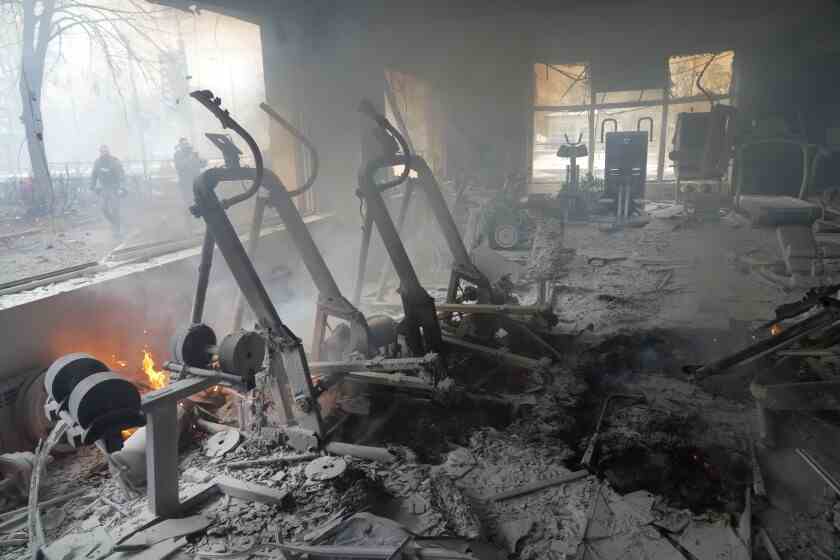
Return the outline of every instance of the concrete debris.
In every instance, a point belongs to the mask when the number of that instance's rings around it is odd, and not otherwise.
[[[540,481],[524,485],[520,487],[488,497],[487,500],[497,502],[506,500],[526,495],[547,488],[572,482],[588,476],[589,472],[585,470],[579,470],[560,477],[548,480]]]
[[[211,524],[211,520],[200,515],[183,518],[163,520],[149,528],[135,534],[117,545],[114,550],[132,550],[145,549],[163,541],[196,533],[204,530]]]
[[[305,454],[287,455],[249,460],[225,463],[224,466],[232,470],[238,470],[252,468],[256,468],[272,466],[276,466],[311,460],[316,458],[318,454],[312,453],[303,453]]]
[[[523,518],[504,522],[499,525],[500,539],[510,554],[515,554],[521,540],[531,532],[535,524],[535,520],[530,517]]]
[[[95,527],[83,533],[73,533],[55,541],[43,549],[43,554],[47,560],[84,559],[98,560],[107,557],[113,552],[114,542],[110,535],[101,527]]]
[[[218,476],[213,480],[223,494],[234,497],[263,503],[274,504],[282,504],[288,495],[288,492],[279,491],[265,486],[243,481],[227,476]]]
[[[388,558],[403,547],[409,552],[422,549],[422,557],[458,558],[511,556],[520,560],[575,558],[685,558],[683,548],[703,560],[709,551],[741,552],[727,539],[736,532],[725,521],[709,530],[707,518],[694,518],[705,511],[739,513],[744,510],[744,485],[749,483],[750,451],[744,427],[752,409],[711,395],[691,384],[661,372],[677,361],[663,349],[674,344],[634,335],[598,341],[589,350],[568,355],[568,363],[557,364],[554,376],[537,385],[527,383],[532,372],[505,370],[478,388],[466,388],[460,376],[449,377],[456,398],[433,404],[406,399],[396,406],[376,393],[369,394],[370,416],[353,416],[332,436],[337,441],[324,446],[329,456],[294,451],[285,439],[260,436],[227,428],[181,450],[181,491],[204,496],[203,502],[193,501],[185,519],[162,521],[148,515],[144,493],[120,501],[118,481],[102,476],[102,456],[82,472],[59,476],[80,481],[98,497],[93,503],[67,505],[67,523],[48,523],[49,543],[81,528],[105,527],[115,538],[119,551],[142,552],[146,557],[182,547],[184,556],[215,558],[305,553],[348,557],[367,550],[375,557]],[[605,416],[590,470],[577,470],[606,395],[615,393],[646,394],[647,403],[620,402]],[[454,353],[452,365],[464,379],[486,367],[486,362]],[[432,548],[424,539],[440,538],[446,549]],[[71,466],[80,459],[60,461]],[[422,534],[423,542],[408,537]]]
[[[206,483],[213,479],[213,475],[206,471],[193,467],[192,467],[185,470],[181,475],[181,481],[188,483]]]
[[[35,459],[35,455],[31,452],[18,452],[14,453],[8,453],[0,455],[0,473],[3,479],[0,483],[0,491],[14,498],[24,498],[28,496],[31,477]]]
[[[431,483],[431,489],[432,503],[443,515],[449,528],[454,534],[467,539],[476,539],[482,534],[481,524],[473,508],[465,494],[458,488],[452,479],[444,475],[432,476]]]
[[[476,464],[476,460],[467,449],[460,447],[448,453],[446,457],[446,461],[440,467],[444,473],[454,479],[460,478],[472,469]]]
[[[693,520],[683,534],[679,537],[678,541],[681,546],[699,560],[717,560],[723,558],[734,560],[746,560],[751,557],[749,549],[738,537],[734,530],[724,521],[707,521]]]
[[[186,546],[188,542],[185,537],[168,539],[160,542],[146,549],[139,553],[119,553],[110,558],[117,560],[124,558],[134,560],[159,560],[169,558],[177,551]]]

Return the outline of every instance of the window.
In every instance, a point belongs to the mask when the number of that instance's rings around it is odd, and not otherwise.
[[[581,64],[561,65],[534,64],[535,90],[534,105],[539,106],[576,106],[589,104],[589,91],[586,65]]]
[[[700,86],[711,94],[729,96],[732,78],[732,68],[734,57],[734,51],[727,51],[722,53],[713,53],[687,56],[674,56],[669,58],[669,70],[671,82],[670,97],[677,99],[705,95],[697,83],[700,77]]]
[[[648,132],[648,148],[647,169],[648,180],[673,179],[673,165],[666,156],[671,149],[677,116],[680,112],[709,111],[709,95],[717,103],[729,103],[734,55],[734,50],[717,53],[673,56],[666,59],[671,82],[658,89],[599,92],[592,99],[590,85],[590,66],[586,63],[560,65],[534,64],[533,181],[560,185],[565,181],[568,159],[556,157],[557,150],[566,140],[577,141],[579,137],[588,147],[590,156],[577,161],[583,175],[590,171],[597,177],[603,177],[605,164],[605,143],[601,140],[602,132],[644,130]],[[664,144],[662,138],[663,122],[668,122]],[[594,125],[590,136],[590,120]],[[663,57],[661,65],[667,64]]]

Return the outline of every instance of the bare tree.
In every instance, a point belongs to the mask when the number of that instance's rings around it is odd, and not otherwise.
[[[88,3],[80,0],[7,0],[2,7],[13,13],[20,32],[20,66],[19,87],[22,111],[21,120],[24,126],[33,180],[33,193],[42,203],[50,201],[53,191],[44,136],[44,123],[42,113],[42,95],[48,55],[51,45],[55,45],[60,60],[62,35],[71,30],[81,30],[103,56],[118,92],[124,68],[135,63],[148,80],[150,75],[145,71],[145,64],[154,60],[144,60],[132,43],[139,40],[162,50],[151,36],[156,20],[162,9],[151,10],[134,0],[92,0]]]

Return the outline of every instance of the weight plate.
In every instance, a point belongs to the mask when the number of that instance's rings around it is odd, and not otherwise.
[[[519,240],[519,235],[516,226],[509,224],[498,225],[494,230],[494,239],[497,245],[498,246],[503,249],[511,249],[515,248]]]
[[[310,462],[305,469],[305,474],[309,480],[320,481],[330,480],[340,476],[346,471],[346,462],[342,459],[338,457],[324,456]]]
[[[256,332],[241,330],[225,337],[219,347],[219,359],[223,372],[244,376],[255,372],[262,367],[266,349],[264,339]]]
[[[220,457],[236,448],[240,442],[241,436],[239,430],[233,429],[229,429],[215,434],[207,441],[205,453],[208,457]]]
[[[206,368],[211,364],[213,356],[209,348],[216,345],[217,339],[213,330],[205,324],[196,324],[180,328],[172,338],[172,354],[176,361],[192,367]]]
[[[368,317],[367,321],[370,339],[370,345],[376,348],[388,346],[396,342],[397,338],[396,323],[390,316],[379,314]]]
[[[121,410],[140,412],[141,398],[138,390],[131,382],[111,372],[91,374],[79,382],[70,394],[68,410],[70,414],[79,424],[84,429],[88,429],[95,420],[109,413]]]
[[[63,403],[79,382],[89,376],[96,373],[106,372],[110,369],[102,362],[87,353],[72,353],[61,357],[54,361],[45,374],[44,387],[56,402]]]

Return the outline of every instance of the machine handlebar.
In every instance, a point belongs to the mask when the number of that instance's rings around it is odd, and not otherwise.
[[[311,171],[310,175],[303,185],[295,190],[289,191],[289,196],[294,197],[305,193],[312,187],[317,177],[319,170],[319,158],[317,150],[311,142],[296,128],[271,107],[266,103],[261,103],[260,108],[272,119],[279,124],[291,135],[305,146],[311,155]]]
[[[581,132],[580,131],[578,140],[575,143],[571,142],[567,134],[565,133],[564,132],[564,137],[567,145],[575,145],[575,146],[581,143],[582,142],[583,132]]]
[[[369,100],[363,100],[358,108],[359,112],[373,120],[386,134],[396,141],[402,154],[392,153],[386,153],[382,157],[369,162],[365,166],[362,171],[366,181],[376,185],[379,190],[385,190],[396,186],[402,183],[407,179],[410,172],[411,153],[407,141],[403,136],[388,120],[384,115],[380,114]],[[399,177],[380,184],[375,183],[373,176],[377,171],[394,165],[403,165],[403,170]],[[386,151],[390,151],[387,146],[383,143],[383,147]]]
[[[197,90],[190,93],[190,95],[216,116],[224,128],[233,130],[246,142],[253,156],[255,165],[255,175],[251,185],[245,192],[221,201],[223,208],[228,208],[253,196],[258,190],[262,182],[264,170],[264,166],[261,151],[252,136],[234,119],[230,116],[229,111],[221,108],[221,99],[217,97],[209,90]]]

